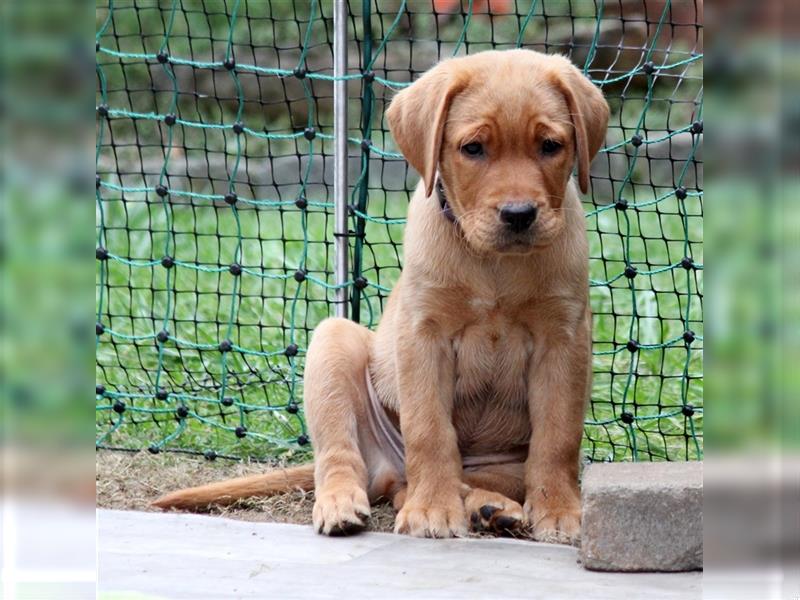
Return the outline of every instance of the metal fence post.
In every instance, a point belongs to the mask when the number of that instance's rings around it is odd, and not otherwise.
[[[348,288],[344,285],[348,280],[348,254],[349,250],[347,201],[348,197],[348,170],[347,81],[343,78],[347,73],[347,21],[348,15],[347,0],[335,0],[333,17],[334,37],[333,45],[334,59],[334,82],[333,87],[334,105],[334,218],[335,282],[337,286],[335,294],[335,313],[337,317],[348,318]]]

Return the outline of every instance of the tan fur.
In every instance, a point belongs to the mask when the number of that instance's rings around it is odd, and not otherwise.
[[[203,508],[212,504],[219,505],[227,505],[243,498],[268,496],[274,494],[293,490],[310,491],[314,489],[314,468],[311,463],[287,469],[274,470],[262,475],[242,477],[170,493],[154,501],[151,505],[162,508],[193,509]]]
[[[581,189],[589,187],[588,163],[603,143],[609,109],[602,95],[566,59],[523,50],[485,53],[444,61],[396,96],[385,115],[400,149],[423,177],[411,201],[405,237],[405,266],[375,333],[346,320],[328,319],[316,329],[307,357],[304,399],[315,456],[315,528],[324,533],[348,532],[363,525],[371,503],[384,496],[399,508],[395,530],[412,535],[442,537],[462,534],[470,523],[498,530],[516,526],[523,512],[539,538],[568,540],[577,536],[580,519],[578,464],[584,411],[591,379],[591,317],[588,304],[588,247],[582,208],[570,176],[577,165]],[[367,425],[368,395],[364,375],[367,368],[382,405],[401,429],[405,447],[405,473],[397,473]],[[530,230],[510,234],[497,214],[508,202],[530,202],[539,210]],[[507,452],[527,448],[527,462],[463,469],[461,458]],[[438,171],[458,224],[444,218],[433,189]],[[486,155],[478,159],[465,155],[461,148],[472,141],[482,143]],[[159,501],[159,506],[192,506],[180,492]],[[540,149],[545,138],[561,143],[561,150],[547,156]],[[485,507],[490,519],[473,517],[476,508]],[[222,482],[215,493],[237,495]],[[214,493],[193,491],[205,503]],[[275,492],[269,483],[260,492]]]

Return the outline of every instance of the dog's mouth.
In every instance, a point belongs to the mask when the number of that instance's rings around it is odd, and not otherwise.
[[[548,228],[539,223],[532,223],[523,229],[510,227],[505,224],[498,224],[493,214],[468,212],[466,217],[456,219],[462,234],[469,246],[480,253],[508,255],[527,255],[544,246],[548,245],[550,241]]]
[[[533,250],[535,246],[536,238],[535,233],[531,230],[518,233],[512,233],[504,232],[498,235],[493,245],[496,251],[500,253],[517,254],[525,254]]]

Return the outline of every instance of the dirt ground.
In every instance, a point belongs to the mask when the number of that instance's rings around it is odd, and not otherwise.
[[[98,507],[128,510],[160,511],[149,506],[150,502],[168,491],[228,478],[263,472],[272,466],[259,463],[243,463],[224,460],[208,461],[203,458],[184,455],[166,454],[153,455],[147,452],[133,453],[98,450],[96,454],[96,501]],[[238,502],[232,506],[212,508],[207,513],[248,521],[311,524],[312,520],[313,493],[294,492],[267,498],[256,498]],[[394,510],[388,505],[373,507],[368,526],[369,531],[391,532],[394,521]]]
[[[163,453],[155,455],[145,452],[134,453],[98,450],[96,454],[96,502],[98,507],[105,508],[154,512],[161,511],[150,506],[151,502],[166,492],[229,478],[264,472],[268,469],[283,466],[278,463],[272,465],[222,460],[211,461],[189,455]],[[312,524],[313,492],[304,493],[297,491],[266,498],[256,498],[240,501],[230,506],[210,508],[206,513],[245,521]],[[392,532],[395,515],[393,508],[387,504],[373,506],[367,530],[378,532]],[[471,532],[468,537],[495,537],[491,532]],[[514,537],[528,537],[527,532]]]

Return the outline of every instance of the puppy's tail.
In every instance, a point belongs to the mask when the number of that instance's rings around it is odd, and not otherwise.
[[[173,508],[188,510],[202,509],[210,505],[227,505],[244,498],[269,496],[294,490],[309,491],[314,490],[314,464],[310,463],[290,468],[275,470],[262,474],[221,481],[206,485],[176,491],[163,496],[153,502],[152,506],[164,509]]]

